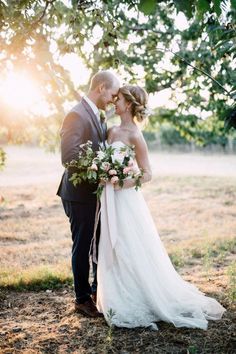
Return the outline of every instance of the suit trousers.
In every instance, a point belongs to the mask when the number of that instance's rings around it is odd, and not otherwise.
[[[89,299],[91,294],[96,292],[97,284],[97,279],[96,275],[97,265],[93,262],[93,282],[91,288],[89,281],[90,259],[89,253],[94,230],[96,207],[97,200],[91,201],[87,203],[82,203],[75,201],[69,201],[62,199],[62,202],[65,212],[69,219],[72,236],[72,269],[74,281],[74,287],[77,303],[83,303]],[[100,221],[97,230],[97,249],[98,245],[100,230]]]

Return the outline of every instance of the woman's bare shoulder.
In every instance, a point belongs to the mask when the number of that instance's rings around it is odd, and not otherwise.
[[[108,141],[113,141],[116,137],[118,130],[118,126],[114,126],[110,127],[107,131],[107,135]]]
[[[118,127],[118,126],[113,125],[113,126],[108,128],[107,132],[109,133],[107,134],[117,131]]]
[[[139,145],[145,143],[145,140],[141,131],[141,130],[138,129],[133,131],[132,132],[130,135],[130,140],[131,144],[137,146],[135,145]]]

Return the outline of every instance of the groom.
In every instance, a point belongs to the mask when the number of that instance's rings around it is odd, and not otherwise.
[[[65,170],[57,193],[61,198],[65,212],[69,219],[73,242],[72,249],[72,267],[74,282],[74,288],[76,297],[75,302],[75,311],[90,317],[99,317],[100,313],[98,312],[93,299],[96,299],[96,267],[94,264],[94,280],[91,288],[89,281],[89,252],[94,228],[96,205],[97,200],[94,192],[97,186],[84,182],[74,187],[71,181],[69,181],[72,172]],[[68,113],[63,122],[61,133],[61,158],[63,164],[77,158],[81,143],[86,143],[89,139],[93,144],[93,150],[97,151],[100,143],[105,142],[106,136],[106,129],[105,125],[101,123],[100,118],[99,109],[105,110],[107,105],[114,102],[117,96],[119,88],[119,81],[110,71],[100,71],[92,77],[88,94]]]

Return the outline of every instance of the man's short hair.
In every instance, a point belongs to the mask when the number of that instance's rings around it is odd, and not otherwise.
[[[90,90],[92,90],[96,89],[97,86],[103,83],[105,85],[106,89],[108,89],[112,87],[114,82],[115,82],[115,77],[111,72],[107,71],[104,70],[97,73],[92,77],[90,85]]]

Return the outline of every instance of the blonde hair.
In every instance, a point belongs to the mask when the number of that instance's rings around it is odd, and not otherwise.
[[[124,97],[126,101],[131,102],[131,113],[134,118],[139,122],[143,122],[148,116],[149,115],[147,107],[148,97],[148,95],[146,91],[140,87],[139,86],[125,85],[119,89],[119,91]]]

